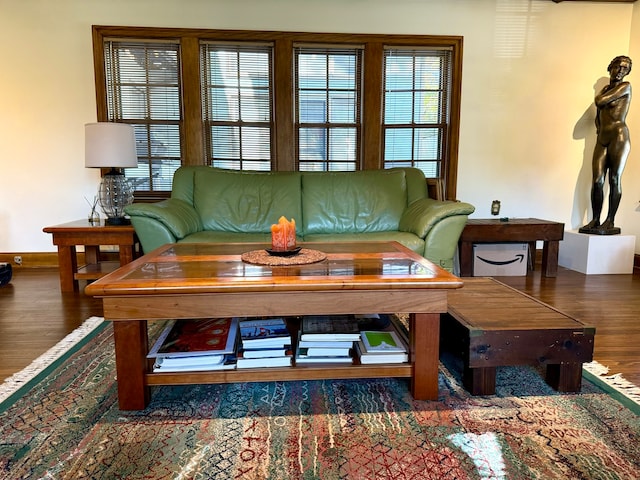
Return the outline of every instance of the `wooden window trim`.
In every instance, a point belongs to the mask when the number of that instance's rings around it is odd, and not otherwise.
[[[294,43],[365,44],[364,63],[362,130],[362,169],[383,169],[381,132],[382,53],[384,46],[418,46],[447,47],[452,48],[452,78],[448,140],[446,144],[445,163],[442,174],[446,199],[456,199],[456,193],[461,100],[463,36],[349,34],[229,30],[178,28],[155,28],[94,25],[92,29],[97,115],[98,121],[107,121],[107,113],[103,46],[105,38],[156,39],[179,41],[181,46],[182,68],[183,123],[181,133],[184,144],[182,154],[184,165],[203,164],[205,159],[202,116],[200,107],[199,40],[240,41],[266,41],[274,43],[274,106],[275,120],[273,169],[277,171],[295,171],[295,138],[293,112],[292,48]],[[161,194],[149,195],[149,200],[158,198]]]

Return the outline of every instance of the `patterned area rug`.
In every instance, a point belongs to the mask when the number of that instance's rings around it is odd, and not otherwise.
[[[22,398],[0,409],[0,479],[117,479],[415,479],[640,479],[640,421],[636,414],[586,380],[580,394],[561,395],[549,388],[533,368],[499,368],[497,396],[471,398],[461,386],[456,363],[447,361],[441,366],[439,401],[413,401],[406,381],[398,379],[334,381],[309,381],[167,387],[155,388],[149,408],[138,413],[118,410],[113,355],[112,327],[108,324],[56,363]]]

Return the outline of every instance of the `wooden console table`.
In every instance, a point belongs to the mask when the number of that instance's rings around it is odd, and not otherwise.
[[[504,221],[497,219],[469,219],[462,233],[459,241],[460,271],[460,276],[473,276],[473,243],[525,242],[529,243],[529,254],[532,261],[528,262],[532,270],[535,265],[535,251],[536,241],[543,241],[542,274],[547,277],[555,277],[557,274],[559,243],[564,237],[564,223],[550,221],[531,218],[514,218]]]
[[[79,290],[78,280],[94,280],[100,278],[115,269],[132,261],[136,252],[135,247],[138,242],[134,229],[131,225],[114,226],[98,225],[92,225],[86,220],[79,220],[67,223],[44,228],[44,232],[53,234],[53,244],[57,246],[61,292],[75,292]],[[119,249],[119,262],[100,262],[100,245],[117,245]],[[84,246],[86,264],[79,267],[75,247],[79,245]]]

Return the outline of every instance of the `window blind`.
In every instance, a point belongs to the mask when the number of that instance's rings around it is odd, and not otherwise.
[[[440,178],[449,132],[449,112],[451,84],[451,51],[447,49],[418,49],[386,48],[384,53],[383,146],[385,168],[400,166],[412,166],[420,168],[429,177]]]
[[[357,169],[360,156],[362,48],[348,48],[336,46],[305,46],[295,46],[294,52],[295,70],[294,88],[295,122],[297,143],[296,147],[299,171],[345,171]]]
[[[108,120],[133,124],[135,132],[139,167],[126,170],[127,178],[131,179],[137,191],[170,191],[173,174],[181,163],[180,131],[181,127],[181,105],[179,65],[179,47],[178,43],[150,41],[107,40],[104,44],[104,48]]]
[[[272,164],[273,99],[272,88],[272,46],[260,44],[243,45],[224,43],[202,42],[201,50],[202,98],[206,156],[210,165],[222,168],[245,170],[271,170]]]

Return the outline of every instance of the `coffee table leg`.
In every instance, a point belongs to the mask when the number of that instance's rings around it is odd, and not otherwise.
[[[421,400],[438,400],[439,339],[440,317],[438,313],[410,314],[409,323],[411,346],[411,359],[413,363],[413,376],[411,389],[414,399]]]
[[[140,410],[146,407],[150,399],[150,387],[146,386],[145,377],[147,366],[146,356],[148,343],[146,321],[113,321],[119,407],[122,410]]]

